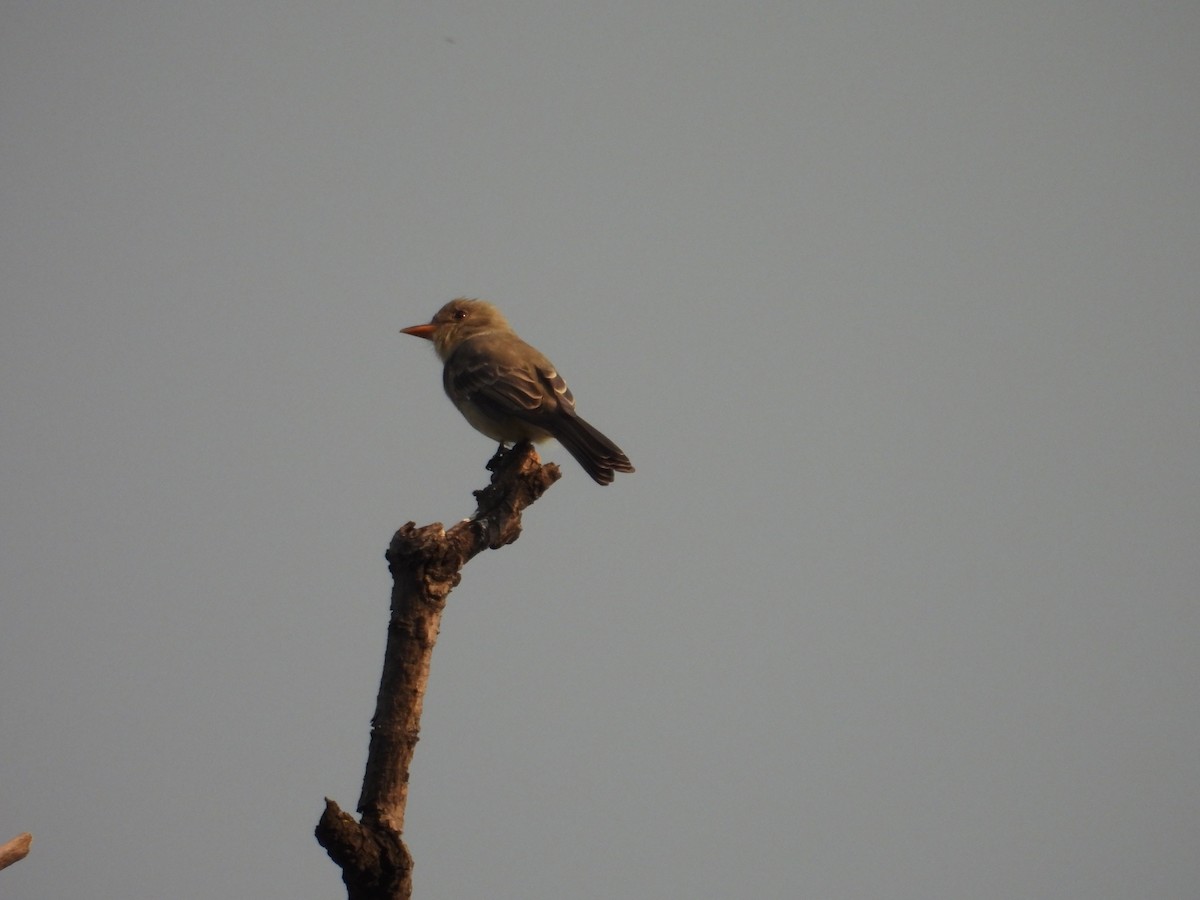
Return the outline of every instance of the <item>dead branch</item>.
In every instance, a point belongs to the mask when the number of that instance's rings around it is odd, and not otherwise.
[[[17,836],[0,846],[0,869],[3,869],[24,858],[28,855],[32,841],[32,834],[26,832]]]
[[[390,621],[382,675],[372,727],[362,791],[358,804],[359,822],[326,797],[326,808],[314,832],[318,841],[342,871],[350,900],[410,900],[413,859],[401,838],[408,790],[409,769],[418,737],[421,711],[434,648],[447,595],[460,582],[462,566],[485,549],[497,549],[516,540],[521,530],[521,512],[561,476],[556,464],[541,465],[533,446],[525,443],[498,453],[487,466],[493,471],[490,486],[474,493],[478,504],[476,514],[445,531],[439,522],[419,528],[411,521],[395,533],[386,555],[393,578]]]

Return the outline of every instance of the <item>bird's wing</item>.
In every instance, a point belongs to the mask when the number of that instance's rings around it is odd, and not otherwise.
[[[559,411],[574,412],[574,402],[572,394],[549,360],[515,337],[507,340],[466,340],[456,349],[444,370],[445,389],[455,400],[469,400],[487,414],[497,419],[513,416],[536,424]]]

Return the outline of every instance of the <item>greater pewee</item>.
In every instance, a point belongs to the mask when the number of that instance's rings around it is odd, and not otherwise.
[[[521,340],[494,306],[479,300],[459,298],[443,306],[429,323],[405,328],[401,332],[431,340],[444,365],[443,383],[446,393],[474,429],[499,442],[542,441],[552,437],[560,442],[597,483],[604,485],[613,482],[616,472],[632,473],[635,467],[615,444],[576,413],[573,396],[551,362],[535,348]]]

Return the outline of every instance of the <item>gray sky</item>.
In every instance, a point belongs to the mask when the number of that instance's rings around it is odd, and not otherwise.
[[[386,631],[389,580],[382,553],[397,526],[468,516],[491,448],[445,400],[431,348],[398,333],[458,294],[489,298],[561,368],[587,417],[624,447],[639,470],[601,490],[555,445],[565,476],[529,513],[518,544],[473,560],[450,601],[434,663],[407,818],[418,896],[468,898],[1194,898],[1200,867],[1200,13],[1197,3],[530,3],[7,3],[0,17],[0,259],[4,271],[0,363],[0,840],[32,830],[31,857],[0,874],[0,895],[14,900],[344,897],[338,871],[310,836],[326,795],[355,806]]]

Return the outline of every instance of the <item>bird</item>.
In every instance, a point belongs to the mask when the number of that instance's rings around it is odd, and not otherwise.
[[[572,393],[548,357],[518,337],[496,306],[478,299],[458,298],[444,305],[428,323],[400,329],[402,333],[430,340],[443,365],[443,388],[450,399],[474,429],[503,445],[523,441],[540,442],[554,437],[599,485],[613,483],[616,472],[631,473],[635,470],[625,453],[611,440],[577,414]]]

